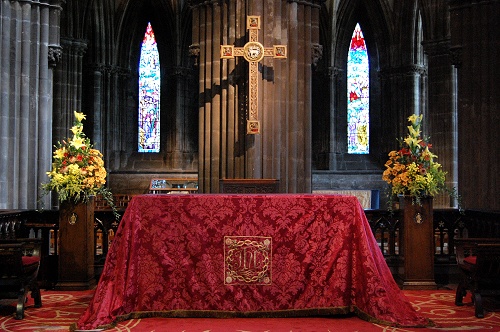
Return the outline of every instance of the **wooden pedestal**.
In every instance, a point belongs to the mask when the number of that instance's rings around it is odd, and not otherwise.
[[[93,288],[96,283],[94,271],[94,252],[95,248],[94,233],[94,196],[87,203],[73,204],[65,202],[60,205],[59,228],[58,234],[59,240],[59,252],[58,281],[55,288],[59,290],[84,290]]]
[[[433,215],[433,202],[432,197],[421,199],[421,205],[416,204],[412,204],[412,197],[404,196],[402,204],[403,218],[400,229],[402,238],[401,241],[401,252],[402,262],[399,273],[403,289],[437,289],[434,277],[434,238]]]

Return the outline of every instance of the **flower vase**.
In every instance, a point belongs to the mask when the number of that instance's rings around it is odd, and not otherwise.
[[[434,274],[434,238],[433,215],[433,197],[425,197],[420,200],[420,204],[411,196],[403,196],[400,203],[402,214],[402,218],[400,226],[401,242],[401,249],[400,256],[402,260],[399,271],[399,276],[402,282],[402,289],[437,289]]]
[[[59,244],[58,269],[58,281],[55,288],[59,290],[85,290],[93,288],[96,283],[94,271],[94,253],[95,249],[94,228],[94,198],[92,195],[87,202],[77,204],[67,201],[60,203],[59,216],[59,221],[58,240]]]

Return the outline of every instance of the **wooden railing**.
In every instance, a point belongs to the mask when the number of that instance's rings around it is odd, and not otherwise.
[[[457,209],[434,209],[435,273],[437,282],[445,284],[452,281],[456,266],[454,239],[464,237],[495,237],[500,238],[500,212],[491,212],[467,210],[461,215]],[[0,238],[7,238],[16,232],[17,236],[34,237],[40,237],[44,239],[42,249],[42,263],[39,279],[44,287],[49,288],[54,285],[57,280],[57,247],[58,211],[54,211],[0,210]],[[399,263],[400,234],[399,229],[402,218],[401,211],[397,210],[392,214],[385,210],[365,210],[368,221],[379,246],[391,270],[396,273]],[[97,197],[95,209],[95,272],[99,276],[104,265],[106,255],[116,233],[119,223],[116,219],[110,207],[101,199]],[[114,195],[115,201],[119,214],[122,215],[133,195]]]

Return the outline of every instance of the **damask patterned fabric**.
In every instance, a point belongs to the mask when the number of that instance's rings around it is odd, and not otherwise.
[[[416,312],[395,282],[376,243],[362,208],[354,196],[299,194],[237,195],[199,194],[195,195],[146,195],[134,197],[126,210],[108,254],[103,272],[91,303],[77,323],[78,329],[90,329],[109,326],[114,322],[135,317],[163,316],[167,317],[296,316],[343,314],[353,312],[365,320],[400,326],[426,326],[430,322]]]

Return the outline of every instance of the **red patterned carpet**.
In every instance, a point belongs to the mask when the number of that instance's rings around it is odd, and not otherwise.
[[[500,331],[500,304],[495,301],[485,301],[486,314],[484,319],[475,319],[473,306],[469,298],[464,299],[465,304],[462,308],[454,305],[454,290],[438,290],[436,291],[408,291],[404,292],[417,310],[427,317],[433,320],[436,326],[432,328],[409,329],[405,328],[395,328],[369,323],[354,316],[347,316],[328,318],[235,318],[231,319],[177,318],[153,318],[133,319],[117,323],[116,327],[106,331],[161,332],[216,332],[220,331],[249,332],[290,332],[305,331],[309,332],[350,331],[368,332],[375,331],[423,331]],[[31,297],[25,312],[26,318],[20,321],[14,319],[15,303],[11,300],[0,300],[0,331],[52,331],[69,331],[72,324],[76,322],[90,301],[94,291],[63,292],[53,291],[42,291],[42,308],[34,308]]]

